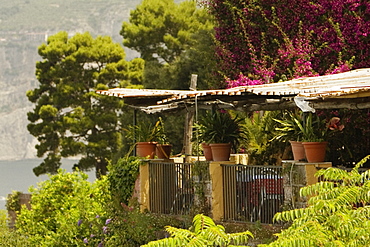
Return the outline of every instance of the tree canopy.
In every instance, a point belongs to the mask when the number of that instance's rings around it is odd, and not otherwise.
[[[187,1],[177,4],[172,0],[165,0],[161,1],[151,0],[144,0],[135,10],[131,11],[129,22],[123,22],[121,33],[124,39],[123,43],[127,47],[131,48],[139,52],[144,60],[149,61],[156,60],[161,62],[170,63],[174,61],[184,50],[194,45],[195,40],[191,35],[203,29],[208,29],[213,26],[205,9],[197,8],[195,1]]]
[[[213,19],[206,9],[198,7],[195,1],[184,1],[178,4],[171,0],[155,1],[157,0],[144,0],[135,10],[131,11],[129,22],[124,22],[120,33],[123,37],[123,44],[127,47],[135,50],[139,52],[146,63],[143,83],[146,88],[166,88],[187,89],[189,86],[191,74],[200,74],[198,84],[205,88],[210,86],[213,83],[207,81],[212,79],[212,70],[216,65],[213,58],[214,54],[213,29]]]
[[[121,145],[121,135],[119,129],[119,117],[123,102],[115,97],[105,97],[94,92],[99,89],[106,89],[116,86],[137,83],[141,80],[141,72],[144,65],[142,59],[136,59],[130,62],[125,61],[125,52],[119,44],[112,42],[111,38],[100,36],[93,38],[89,33],[77,34],[70,38],[66,32],[61,32],[50,37],[46,44],[42,44],[38,50],[42,60],[36,63],[36,75],[39,82],[39,87],[27,92],[28,99],[35,104],[35,108],[28,115],[29,122],[28,131],[37,138],[39,143],[36,147],[38,157],[46,156],[44,160],[38,167],[34,168],[34,173],[38,175],[46,173],[56,173],[61,164],[61,157],[81,156],[80,160],[76,166],[83,170],[96,167],[97,176],[106,172],[107,159],[111,159],[114,154],[118,152]]]

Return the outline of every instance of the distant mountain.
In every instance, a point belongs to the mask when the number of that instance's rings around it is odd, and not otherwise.
[[[38,83],[35,77],[35,64],[40,58],[37,53],[38,46],[45,42],[45,38],[60,31],[66,31],[72,35],[78,32],[90,32],[93,36],[100,35],[109,35],[117,42],[122,43],[122,38],[119,33],[123,21],[128,21],[130,10],[134,10],[141,0],[22,0],[0,0],[0,118],[0,160],[8,160],[30,158],[34,158],[36,152],[34,147],[37,142],[27,131],[27,113],[33,108],[26,96],[26,91],[37,87]],[[125,49],[128,61],[137,55],[132,51]]]

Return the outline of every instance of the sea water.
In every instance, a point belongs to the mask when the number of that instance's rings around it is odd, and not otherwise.
[[[19,191],[24,193],[28,193],[28,188],[33,185],[33,186],[37,186],[37,183],[47,180],[50,177],[47,175],[42,175],[38,177],[33,173],[33,168],[41,164],[42,160],[40,159],[26,159],[28,160],[4,161],[0,161],[0,209],[5,209],[6,197],[14,191]],[[68,172],[72,171],[73,164],[77,163],[77,160],[67,159],[63,159],[61,168],[66,170]],[[93,182],[95,179],[95,171],[84,172],[89,175],[88,181]]]

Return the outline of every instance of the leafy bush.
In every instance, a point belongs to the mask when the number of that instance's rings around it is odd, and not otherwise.
[[[281,113],[277,111],[268,111],[266,112],[257,112],[253,113],[250,117],[246,117],[244,122],[247,137],[248,141],[246,144],[247,151],[249,155],[249,163],[256,165],[275,165],[282,159],[286,147],[286,143],[282,142],[276,138],[277,134],[275,130],[277,123],[273,120]]]
[[[329,168],[325,170],[319,170],[315,176],[322,177],[323,181],[303,188],[301,190],[301,196],[305,196],[310,197],[307,208],[296,209],[275,214],[275,220],[283,220],[293,223],[290,227],[278,234],[278,239],[271,244],[262,246],[350,246],[362,247],[370,246],[370,209],[369,205],[370,201],[370,170],[367,170],[362,173],[358,170],[365,161],[370,159],[370,155],[368,155],[349,172],[338,168]]]
[[[139,168],[142,163],[140,158],[133,156],[127,156],[118,160],[118,163],[108,165],[109,172],[108,177],[110,185],[110,192],[113,199],[106,205],[106,209],[109,215],[112,215],[112,221],[110,225],[110,235],[106,243],[107,246],[123,246],[130,247],[139,246],[153,240],[157,239],[158,235],[165,225],[170,224],[180,225],[183,224],[181,220],[177,220],[169,216],[165,216],[155,215],[148,212],[141,212],[137,198],[133,198],[135,182],[139,174]]]
[[[6,209],[9,211],[20,211],[21,208],[19,200],[19,197],[22,192],[18,191],[13,191],[11,195],[9,195],[6,201]]]
[[[93,183],[87,181],[87,175],[80,172],[67,173],[60,169],[56,175],[50,176],[49,180],[44,181],[38,184],[36,188],[32,187],[28,190],[32,193],[31,210],[23,207],[17,218],[16,224],[17,232],[27,237],[30,242],[29,246],[96,246],[102,242],[110,234],[109,229],[110,218],[108,219],[104,206],[110,199],[109,188],[106,177]]]
[[[133,156],[128,156],[118,160],[116,164],[111,164],[107,167],[109,171],[108,178],[110,186],[110,192],[114,201],[118,202],[118,204],[123,203],[127,204],[132,196],[134,190],[135,182],[138,177],[139,173],[139,167],[142,163],[141,159],[137,157]]]
[[[168,238],[150,242],[143,247],[178,246],[230,246],[241,245],[246,246],[244,245],[248,242],[248,238],[253,236],[251,232],[247,231],[239,233],[235,233],[229,234],[225,232],[225,228],[220,225],[216,225],[212,219],[202,214],[197,214],[199,215],[194,216],[192,228],[189,230],[176,228],[172,226],[167,226],[166,230],[171,236]]]
[[[7,247],[19,247],[30,246],[30,245],[26,237],[21,235],[15,231],[8,228],[7,219],[7,214],[5,210],[0,210],[0,246]]]

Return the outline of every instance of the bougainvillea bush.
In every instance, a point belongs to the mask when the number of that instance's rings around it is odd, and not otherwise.
[[[253,1],[247,0],[243,1],[237,0],[209,0],[201,2],[206,5],[217,20],[216,28],[217,52],[219,62],[222,66],[220,70],[229,85],[224,86],[252,85],[307,76],[313,76],[347,71],[352,68],[370,67],[368,43],[370,43],[370,2],[362,0],[318,0],[314,1],[302,0],[293,1],[287,0],[257,0]]]

